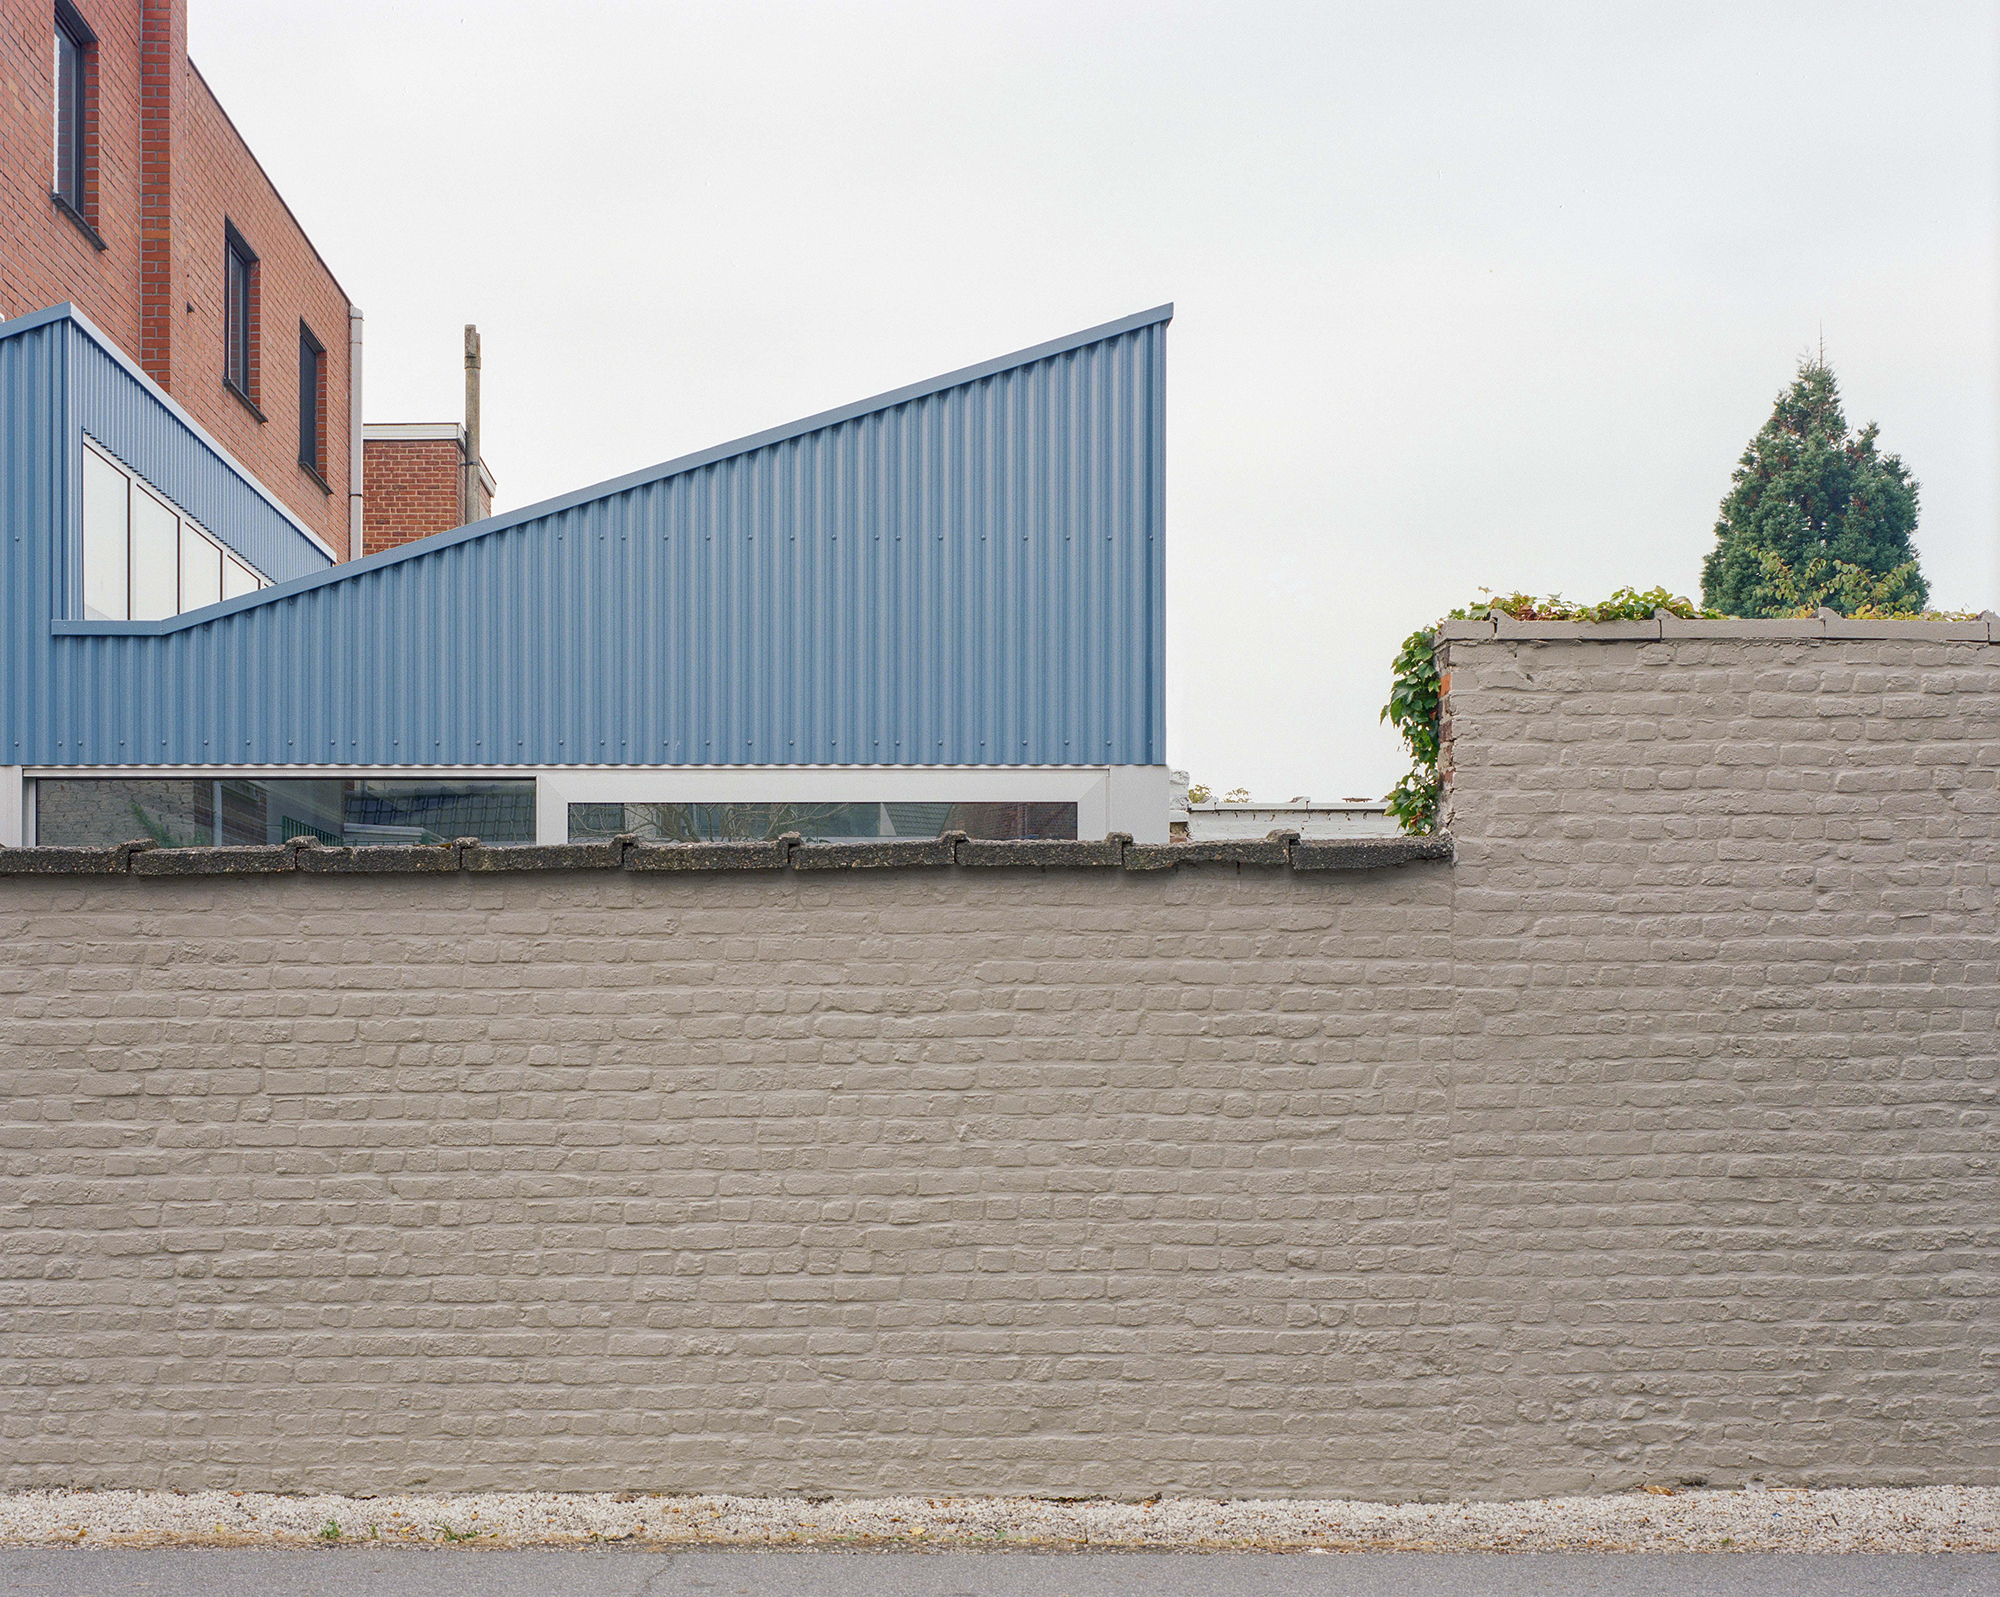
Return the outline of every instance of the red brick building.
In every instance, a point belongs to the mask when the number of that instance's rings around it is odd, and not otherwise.
[[[186,0],[0,0],[0,321],[66,301],[74,303],[342,560],[359,552],[358,377],[359,316],[187,55]]]
[[[458,423],[370,424],[364,427],[364,475],[366,487],[364,519],[365,553],[371,554],[461,525],[461,482],[466,453],[466,433]],[[491,514],[495,481],[481,461],[478,519]]]

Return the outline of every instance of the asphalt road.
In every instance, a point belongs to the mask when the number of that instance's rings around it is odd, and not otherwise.
[[[255,1551],[0,1550],[0,1593],[7,1597],[541,1597],[1017,1597],[1400,1597],[1414,1592],[1437,1597],[1943,1597],[1947,1594],[2000,1594],[2000,1555],[1884,1555],[1234,1554],[915,1552],[324,1550],[285,1552]]]

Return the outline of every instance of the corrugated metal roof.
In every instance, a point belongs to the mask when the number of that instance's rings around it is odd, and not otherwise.
[[[10,657],[10,674],[37,678],[51,713],[15,719],[13,764],[170,764],[1158,764],[1163,758],[1164,340],[1171,307],[1164,307],[162,623],[57,622],[39,638],[42,667]],[[8,505],[11,527],[49,526],[58,498],[45,486]]]

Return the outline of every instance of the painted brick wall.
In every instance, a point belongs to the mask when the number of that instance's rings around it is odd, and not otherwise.
[[[644,876],[599,870],[488,877],[0,878],[0,1053],[7,1183],[0,1191],[0,1484],[995,1491],[1519,1495],[1701,1477],[1859,1483],[2000,1480],[2000,1190],[1995,1139],[2000,648],[1922,639],[1450,644],[1455,862],[1364,873],[1185,867],[1168,873],[939,871]]]
[[[1465,1360],[1455,1415],[1470,1449],[1496,1458],[1588,1460],[1596,1480],[1655,1459],[1729,1479],[1755,1458],[1786,1477],[1878,1481],[2000,1478],[2000,1180],[2000,920],[2000,648],[1905,625],[1906,638],[1743,641],[1744,624],[1694,624],[1661,643],[1455,642],[1449,645],[1455,891],[1453,1057],[1454,1314]]]
[[[185,0],[90,0],[78,7],[99,39],[88,55],[95,80],[95,189],[84,210],[106,247],[101,251],[51,199],[53,7],[45,0],[0,1],[0,320],[72,301],[338,554],[347,557],[349,399],[348,300],[187,56]],[[223,385],[223,229],[226,216],[259,256],[255,399],[262,421]],[[298,465],[298,327],[302,319],[327,349],[322,481]]]

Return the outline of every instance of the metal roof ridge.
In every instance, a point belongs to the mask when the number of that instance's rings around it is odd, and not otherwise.
[[[674,476],[1024,366],[1173,319],[1174,304],[1167,303],[1049,341],[673,459],[532,504],[257,590],[253,593],[158,621],[137,622],[61,620],[51,626],[56,635],[159,635],[210,623],[254,606],[281,601],[332,583],[355,579],[403,561],[424,556]],[[0,338],[16,324],[0,324]]]

